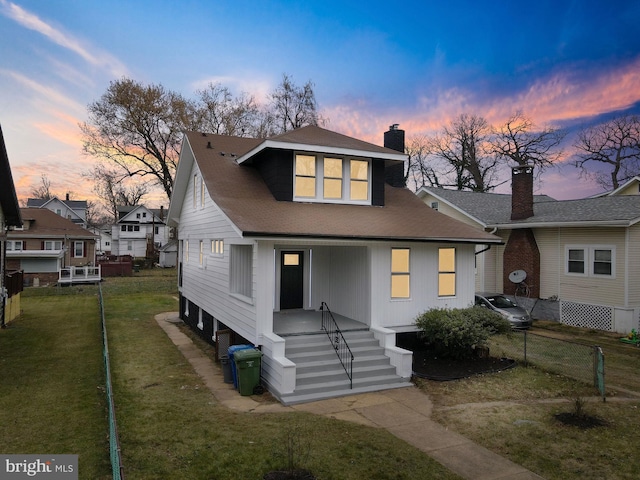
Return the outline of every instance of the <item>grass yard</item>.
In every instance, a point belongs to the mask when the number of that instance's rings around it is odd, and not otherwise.
[[[218,404],[182,355],[154,320],[154,314],[177,309],[175,271],[142,272],[130,278],[108,279],[103,283],[116,411],[126,479],[261,479],[266,472],[287,466],[287,443],[294,438],[300,448],[294,452],[294,460],[321,479],[454,479],[459,478],[419,451],[385,431],[299,412],[260,415],[234,412]],[[0,425],[6,453],[67,453],[79,455],[79,478],[92,480],[110,478],[100,323],[98,317],[97,286],[26,290],[22,300],[24,314],[0,334],[0,396],[3,400]]]
[[[22,299],[23,315],[0,331],[0,435],[2,439],[2,452],[6,454],[79,454],[79,469],[83,479],[111,479],[108,452],[108,428],[104,390],[104,377],[101,330],[97,297],[93,295],[75,295],[30,297],[26,294]]]
[[[450,382],[418,381],[420,387],[426,391],[434,403],[433,419],[550,480],[636,479],[640,477],[640,453],[638,446],[640,439],[640,397],[633,397],[628,391],[640,392],[637,373],[640,369],[640,349],[618,342],[618,335],[542,322],[536,333],[602,346],[605,353],[608,400],[604,403],[597,398],[597,392],[592,386],[534,368],[518,367],[498,373]],[[606,421],[609,425],[586,429],[565,425],[555,418],[555,414],[575,412],[575,401],[586,400],[586,413]],[[617,386],[625,390],[616,391]]]
[[[154,270],[127,278],[107,279],[103,284],[116,408],[125,474],[127,479],[261,479],[266,472],[287,466],[287,443],[296,440],[295,461],[322,480],[363,479],[458,479],[424,454],[382,430],[298,412],[282,414],[255,414],[234,412],[219,405],[192,368],[154,320],[154,314],[177,309],[175,270]],[[434,402],[433,416],[437,421],[550,480],[634,479],[640,477],[640,398],[630,396],[630,391],[640,392],[640,349],[618,342],[616,335],[540,323],[539,333],[601,345],[605,351],[608,393],[607,403],[599,402],[594,387],[534,368],[518,367],[496,374],[450,382],[416,381]],[[27,289],[22,298],[23,315],[0,332],[0,432],[4,453],[79,454],[80,479],[111,479],[108,451],[108,432],[97,286]],[[573,411],[576,400],[587,399],[586,412],[607,421],[607,425],[584,430],[561,423],[553,415]],[[198,339],[195,340],[206,352],[209,348]]]

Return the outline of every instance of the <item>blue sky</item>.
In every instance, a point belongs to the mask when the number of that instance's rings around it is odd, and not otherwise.
[[[640,1],[480,1],[362,2],[224,1],[187,0],[179,1],[0,0],[0,119],[19,197],[24,198],[45,173],[56,193],[72,192],[73,198],[91,198],[91,184],[80,176],[95,160],[82,156],[78,124],[86,119],[86,105],[102,96],[111,81],[126,76],[142,82],[161,84],[188,97],[211,82],[220,82],[238,93],[245,91],[263,100],[287,72],[299,86],[311,79],[322,115],[330,121],[325,127],[378,144],[389,124],[399,123],[409,137],[434,132],[461,113],[478,114],[497,124],[520,108],[537,123],[577,127],[595,122],[614,112],[640,112]],[[564,167],[544,173],[539,191],[558,198],[576,198],[599,192],[600,188],[579,177],[576,169]]]

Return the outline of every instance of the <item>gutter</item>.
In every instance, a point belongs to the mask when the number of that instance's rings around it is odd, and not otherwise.
[[[298,239],[303,239],[307,240],[314,239],[319,241],[334,240],[361,241],[407,242],[449,243],[480,244],[495,244],[500,245],[505,243],[500,239],[493,241],[486,239],[433,238],[407,237],[358,236],[336,235],[300,234],[279,233],[259,232],[244,231],[242,234],[243,238],[252,237],[263,239],[269,239],[280,240],[284,238],[293,240]]]
[[[563,222],[542,222],[520,223],[495,224],[486,226],[489,228],[512,230],[516,229],[535,228],[564,227],[572,228],[577,227],[596,227],[600,226],[611,227],[628,227],[636,223],[628,220],[614,220],[610,221],[585,221]]]

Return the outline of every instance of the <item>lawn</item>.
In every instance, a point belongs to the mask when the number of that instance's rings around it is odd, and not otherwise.
[[[295,456],[297,461],[320,479],[452,479],[459,478],[424,454],[385,431],[300,412],[281,414],[254,414],[231,411],[217,403],[190,365],[153,319],[155,314],[177,309],[175,271],[155,271],[152,275],[145,271],[130,278],[108,279],[103,283],[115,402],[125,476],[129,479],[260,479],[268,471],[287,466],[287,442],[295,437],[300,447]],[[22,298],[23,315],[0,333],[0,396],[3,400],[0,427],[6,446],[4,453],[67,453],[79,455],[80,479],[110,479],[101,340],[96,286],[77,287],[26,290]]]
[[[103,282],[116,408],[125,475],[129,479],[260,479],[266,471],[286,466],[287,442],[296,437],[301,448],[295,458],[320,479],[449,479],[458,478],[425,455],[385,431],[299,412],[280,414],[253,414],[230,411],[218,403],[154,320],[154,314],[178,309],[174,270],[158,270]],[[592,386],[534,368],[517,367],[503,372],[450,382],[416,381],[434,402],[434,419],[548,479],[634,479],[640,477],[640,455],[637,448],[640,428],[640,398],[632,398],[627,391],[640,391],[640,349],[619,343],[614,335],[550,324],[538,333],[602,345],[607,363],[608,402],[599,402]],[[27,289],[22,298],[23,315],[0,332],[0,429],[4,453],[79,454],[80,479],[110,479],[104,378],[97,286],[80,287]],[[572,411],[576,400],[587,399],[585,411],[606,421],[608,425],[584,430],[560,423],[553,415]]]
[[[541,322],[535,330],[538,334],[558,337],[592,345],[601,345],[605,353],[608,397],[606,402],[600,401],[594,388],[590,385],[531,367],[519,366],[513,369],[453,382],[418,381],[420,387],[427,392],[434,403],[433,419],[550,480],[635,479],[640,477],[640,453],[637,448],[640,428],[640,397],[631,395],[632,390],[640,394],[637,372],[640,368],[640,349],[618,342],[618,335]],[[586,401],[584,408],[587,414],[608,422],[606,426],[583,429],[561,423],[554,415],[574,412],[576,401]]]
[[[2,441],[2,452],[6,454],[79,454],[79,470],[85,479],[110,479],[110,465],[108,456],[107,419],[105,410],[104,379],[101,332],[98,303],[95,295],[58,295],[54,296],[24,297],[22,301],[23,314],[0,333],[0,434]]]

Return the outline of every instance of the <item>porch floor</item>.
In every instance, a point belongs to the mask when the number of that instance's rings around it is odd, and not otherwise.
[[[273,319],[274,333],[281,336],[301,335],[322,333],[322,311],[295,309],[291,310],[284,310],[273,313]],[[333,313],[334,318],[339,327],[343,331],[347,331],[368,330],[368,326],[365,324],[341,315]]]

